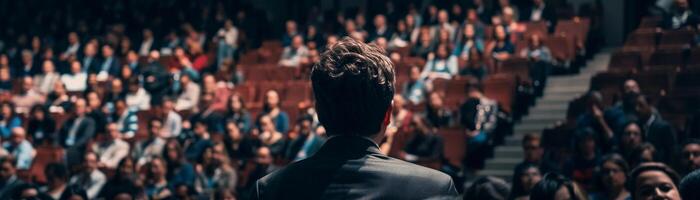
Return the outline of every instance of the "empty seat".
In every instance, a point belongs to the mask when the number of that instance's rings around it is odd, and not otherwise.
[[[444,144],[443,142],[444,147],[443,152],[445,157],[452,165],[457,166],[461,166],[465,156],[467,146],[466,141],[466,137],[463,129],[459,128],[451,128],[449,129],[439,129],[437,132],[439,136],[443,138]]]
[[[575,56],[575,50],[574,38],[572,37],[559,35],[550,37],[544,40],[544,44],[549,48],[552,54],[553,58],[560,62],[565,62],[574,60]]]
[[[689,47],[694,38],[694,31],[687,29],[679,29],[677,30],[668,30],[662,33],[660,39],[659,44],[659,48],[682,48]]]
[[[498,73],[503,73],[515,75],[518,79],[522,81],[526,81],[530,80],[529,71],[529,61],[527,58],[513,57],[512,57],[500,63],[498,67]]]
[[[29,170],[30,179],[34,181],[34,183],[41,184],[47,183],[46,177],[44,173],[44,169],[48,164],[53,163],[62,162],[64,157],[64,150],[60,147],[40,146],[35,149],[36,155]]]
[[[662,18],[658,16],[648,16],[642,18],[640,23],[638,27],[641,28],[654,28],[659,26],[662,20]]]
[[[624,45],[625,47],[640,48],[651,48],[653,49],[656,45],[656,39],[657,33],[654,31],[636,31],[631,33],[630,33]]]
[[[513,105],[513,100],[515,95],[515,91],[517,84],[516,79],[514,75],[504,74],[493,74],[488,77],[482,81],[485,95],[486,96],[499,102],[500,106],[504,112],[511,113]]]
[[[691,69],[700,69],[700,48],[696,47],[690,50],[686,65],[686,68]]]
[[[641,52],[628,52],[620,51],[612,54],[608,67],[609,71],[626,72],[630,72],[637,71],[641,68],[642,64]]]
[[[307,100],[310,100],[311,96],[311,83],[307,81],[292,81],[294,82],[290,82],[286,83],[286,88],[284,100],[285,102],[289,102],[296,103]]]
[[[644,71],[633,75],[632,78],[637,81],[639,85],[642,90],[642,93],[648,96],[656,98],[665,95],[668,91],[671,85],[671,77],[673,72],[661,71]]]
[[[674,71],[681,68],[684,63],[684,57],[682,49],[659,49],[652,53],[650,58],[649,65],[645,69],[652,70],[661,70]]]

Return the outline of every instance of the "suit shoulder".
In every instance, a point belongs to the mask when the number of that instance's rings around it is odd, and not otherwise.
[[[442,183],[451,182],[452,180],[450,176],[444,173],[437,170],[425,167],[394,158],[386,157],[387,163],[389,163],[385,169],[386,173],[408,178],[420,181],[431,181],[437,183]]]

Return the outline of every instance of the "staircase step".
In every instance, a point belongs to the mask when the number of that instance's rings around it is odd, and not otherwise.
[[[485,169],[478,172],[478,175],[483,176],[492,176],[504,179],[506,181],[510,182],[512,178],[513,169],[506,170],[500,169],[486,169],[485,167]]]
[[[522,158],[522,148],[519,146],[499,146],[494,149],[494,158]]]
[[[517,164],[521,162],[522,159],[514,158],[493,158],[495,159],[487,160],[485,164],[485,169],[505,169],[503,170],[509,169],[513,169]]]

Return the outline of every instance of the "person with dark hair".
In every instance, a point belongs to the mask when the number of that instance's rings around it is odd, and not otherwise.
[[[180,184],[184,184],[190,186],[194,185],[195,175],[195,169],[193,165],[185,159],[184,150],[176,139],[169,139],[166,143],[163,152],[163,157],[168,167],[168,172],[166,175],[167,179],[174,185]]]
[[[435,196],[458,195],[450,176],[445,174],[385,156],[381,153],[377,144],[382,140],[384,131],[390,120],[395,78],[393,65],[381,49],[345,37],[321,55],[321,62],[313,67],[311,77],[319,119],[331,138],[324,144],[318,152],[309,158],[291,164],[259,180],[255,186],[254,198],[263,199],[289,198],[294,199],[336,198],[421,199]],[[338,176],[354,177],[351,179],[337,179]],[[403,184],[390,184],[399,182]]]
[[[135,77],[132,77],[124,82],[128,83],[127,84],[127,91],[126,95],[124,99],[129,109],[134,111],[143,110],[149,110],[151,107],[151,95],[142,87],[139,79]]]
[[[167,166],[165,161],[160,157],[154,157],[146,166],[146,176],[144,182],[144,191],[147,197],[151,199],[166,199],[172,196],[173,192],[169,183],[166,177],[167,171]]]
[[[129,157],[125,157],[119,162],[114,174],[111,179],[108,180],[100,192],[98,198],[110,199],[114,199],[121,193],[127,193],[133,196],[137,193],[139,189],[136,182],[138,181],[138,176],[136,172],[134,160]]]
[[[153,158],[162,155],[163,150],[166,142],[162,135],[162,121],[158,118],[153,118],[149,120],[148,127],[148,138],[144,140],[136,142],[133,147],[132,156],[136,161],[137,169],[149,162]]]
[[[248,111],[245,103],[241,94],[235,93],[228,98],[226,114],[225,113],[226,119],[224,120],[235,122],[237,127],[242,133],[247,134],[251,131],[252,121],[251,115]]]
[[[89,197],[86,190],[76,185],[71,185],[70,187],[69,185],[59,199],[60,200],[88,200],[93,198],[89,198]]]
[[[205,122],[197,120],[198,121],[194,121],[193,130],[194,136],[191,140],[187,141],[185,145],[183,145],[185,148],[185,156],[187,160],[191,162],[195,162],[201,159],[202,152],[207,148],[213,145],[213,143],[211,140],[211,136],[208,130],[207,131],[207,126]]]
[[[428,120],[431,125],[435,128],[448,127],[453,124],[453,112],[449,109],[447,107],[444,102],[445,100],[444,93],[437,91],[432,91],[428,96],[426,105],[425,116]]]
[[[428,58],[421,74],[421,78],[426,79],[429,83],[436,79],[445,79],[449,80],[458,74],[458,63],[456,55],[450,55],[450,51],[447,44],[439,44],[434,52],[428,53]]]
[[[164,98],[161,105],[161,116],[163,116],[163,131],[165,138],[174,138],[179,136],[182,131],[182,116],[174,110],[174,101],[170,98]]]
[[[577,200],[581,199],[579,194],[578,190],[573,182],[567,178],[559,174],[555,173],[549,173],[544,175],[543,179],[534,186],[531,191],[530,195],[530,199],[535,200]]]
[[[483,168],[488,150],[488,146],[489,138],[493,138],[492,134],[496,127],[498,111],[498,103],[494,100],[487,98],[483,93],[483,89],[477,84],[471,85],[466,88],[468,98],[460,107],[459,111],[461,117],[460,122],[465,131],[467,138],[467,151],[469,156],[467,156],[467,166],[473,169],[479,169]]]
[[[611,149],[615,139],[616,139],[613,131],[610,125],[609,126],[605,120],[604,112],[604,105],[602,101],[602,93],[595,91],[589,91],[584,97],[585,108],[585,112],[578,117],[577,122],[577,129],[581,130],[586,129],[591,129],[594,133],[594,137],[599,148],[601,148],[603,152],[609,152]]]
[[[477,178],[471,186],[464,191],[463,199],[478,199],[501,200],[507,200],[508,196],[511,191],[511,189],[507,182],[499,178],[493,177],[486,176]]]
[[[622,133],[620,137],[619,143],[617,146],[617,152],[621,154],[626,160],[631,161],[631,157],[634,150],[640,146],[644,141],[641,129],[636,123],[631,121],[627,123],[624,127],[624,131]]]
[[[28,199],[38,199],[41,197],[39,192],[37,188],[34,184],[28,183],[24,183],[24,184],[17,186],[14,191],[12,195],[11,199],[23,199],[21,200]]]
[[[8,101],[0,102],[0,136],[4,138],[9,138],[12,129],[18,127],[22,126],[22,120],[20,116],[16,113],[14,104]]]
[[[654,112],[655,109],[647,97],[639,95],[636,100],[636,109],[639,119],[638,123],[642,125],[642,131],[644,139],[654,145],[657,151],[659,161],[666,163],[672,163],[675,157],[677,148],[677,136],[671,125],[660,117],[661,116]]]
[[[700,188],[700,170],[695,170],[684,177],[681,181],[679,187],[680,194],[683,200],[684,199],[700,199],[700,190],[697,189]]]
[[[510,58],[515,52],[515,47],[512,43],[508,34],[503,26],[494,26],[493,29],[494,39],[491,43],[487,44],[486,51],[484,52],[491,52],[490,56],[494,61],[498,62],[506,60]]]
[[[630,166],[634,166],[635,167],[643,163],[650,162],[659,162],[658,157],[657,150],[653,144],[646,142],[644,142],[633,150],[629,160],[630,162]]]
[[[289,135],[288,143],[286,146],[285,158],[290,161],[296,161],[304,159],[311,156],[320,149],[325,141],[325,139],[318,135],[313,124],[313,117],[309,115],[304,115],[297,120],[297,124],[294,129]]]
[[[629,179],[626,186],[632,196],[631,200],[654,199],[660,199],[679,200],[681,199],[677,185],[679,184],[680,178],[676,172],[665,164],[652,162],[653,163],[644,163],[632,170],[629,175]]]
[[[216,189],[228,189],[232,190],[236,188],[238,180],[238,174],[232,166],[223,144],[221,142],[208,147],[202,152],[196,166],[197,176],[194,183],[195,190],[202,196],[210,196],[214,193]]]
[[[49,163],[44,169],[44,174],[47,180],[47,184],[45,188],[39,188],[42,195],[47,197],[53,200],[58,200],[65,192],[68,186],[69,172],[67,166],[61,163]]]
[[[669,12],[665,13],[662,20],[661,25],[664,29],[680,29],[686,27],[691,27],[695,28],[700,22],[700,16],[692,10],[690,8],[688,0],[673,0],[673,4]],[[695,1],[691,3],[696,3]]]
[[[106,80],[110,76],[117,76],[119,72],[120,61],[114,54],[114,50],[112,46],[108,45],[103,45],[101,51],[102,49],[102,61],[98,69],[91,69],[90,72],[98,75],[98,80]]]
[[[557,22],[557,14],[554,7],[549,5],[545,4],[545,0],[532,0],[532,4],[526,4],[532,7],[526,8],[520,8],[520,15],[519,19],[522,21],[528,21],[537,22],[541,21],[545,22],[547,26],[550,33],[554,32]]]
[[[192,80],[192,76],[187,73],[182,73],[179,80],[180,87],[183,89],[176,99],[174,109],[177,111],[188,110],[195,109],[198,105],[201,92],[200,86]]]
[[[289,117],[287,113],[281,108],[281,102],[279,94],[276,90],[270,90],[265,93],[262,112],[258,118],[258,126],[262,126],[261,121],[262,116],[266,116],[270,117],[274,124],[274,128],[279,132],[286,135],[289,130]]]
[[[426,92],[427,94],[425,80],[421,76],[421,70],[418,66],[412,65],[414,66],[410,66],[410,69],[408,73],[409,80],[404,83],[402,91],[402,96],[409,101],[414,105],[417,105],[421,103],[425,100]]]
[[[577,130],[573,140],[574,150],[574,154],[572,158],[564,164],[563,170],[564,174],[571,178],[587,190],[592,189],[594,178],[594,171],[600,160],[600,146],[595,138],[595,133],[589,128],[585,129]]]
[[[700,169],[700,140],[696,139],[691,139],[685,143],[682,147],[681,152],[681,156],[679,161],[678,172],[683,175],[687,174],[696,170]]]
[[[112,114],[110,121],[116,124],[118,131],[122,134],[124,138],[128,139],[133,138],[138,130],[138,114],[137,116],[138,109],[133,107],[128,106],[125,100],[119,99],[114,102],[114,111]]]
[[[598,192],[590,195],[591,200],[621,200],[630,199],[630,192],[625,188],[625,184],[629,167],[623,157],[618,154],[608,154],[602,158],[598,167],[597,176]]]
[[[90,199],[95,199],[105,184],[107,180],[105,174],[101,172],[98,168],[98,164],[99,158],[97,154],[90,152],[84,154],[81,172],[73,175],[70,179],[69,183],[82,189],[86,191],[87,195]]]
[[[521,143],[524,155],[523,161],[518,164],[514,169],[516,170],[514,174],[517,173],[517,170],[529,165],[533,165],[537,166],[541,174],[552,172],[557,172],[560,170],[558,166],[550,161],[543,158],[544,154],[544,148],[542,145],[542,138],[540,135],[533,133],[524,135]]]
[[[17,170],[15,166],[15,161],[14,157],[10,156],[6,156],[1,158],[0,159],[0,199],[9,199],[16,189],[19,186],[25,183],[24,181],[20,180],[17,176]]]
[[[515,167],[513,177],[511,188],[511,192],[508,199],[513,200],[527,200],[533,187],[542,179],[542,174],[540,170],[538,165],[531,163],[523,163],[525,164],[520,164]]]
[[[226,133],[223,141],[226,148],[228,154],[233,159],[240,161],[245,162],[254,157],[255,151],[255,141],[249,137],[244,134],[238,127],[237,123],[234,121],[226,121],[225,125]]]

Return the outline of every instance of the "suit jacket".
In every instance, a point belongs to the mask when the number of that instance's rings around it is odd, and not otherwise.
[[[72,147],[84,148],[89,139],[91,139],[95,133],[96,128],[96,124],[93,119],[86,115],[82,121],[78,124],[78,128],[76,132],[76,136],[75,141]],[[59,142],[65,147],[69,146],[65,142],[66,139],[77,118],[72,118],[69,122],[62,126],[60,133],[60,138]]]
[[[673,164],[676,149],[677,144],[676,139],[677,137],[671,125],[662,119],[657,115],[648,127],[646,123],[642,122],[644,134],[645,136],[644,140],[654,145],[656,149],[658,158],[659,160],[668,164]]]
[[[336,136],[329,139],[316,154],[306,159],[294,163],[262,178],[256,184],[254,198],[261,199],[424,199],[439,196],[456,196],[457,194],[454,184],[449,176],[443,173],[406,162],[381,154],[377,145],[371,140],[355,136]]]

